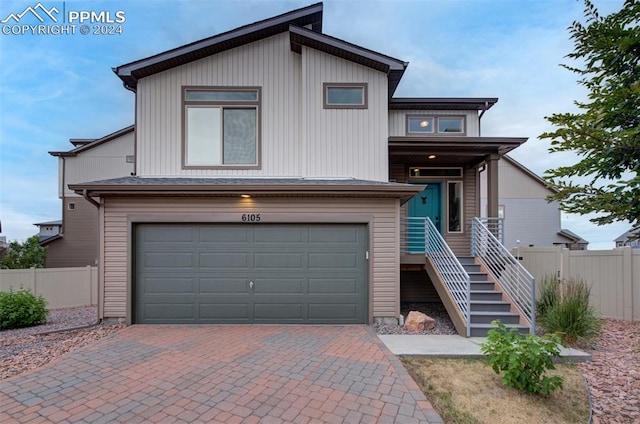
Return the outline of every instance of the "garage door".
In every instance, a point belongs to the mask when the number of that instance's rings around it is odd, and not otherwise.
[[[187,225],[145,224],[136,226],[134,301],[134,315],[136,323],[366,323],[368,295],[366,248],[366,225],[341,224],[295,225],[246,224],[242,225]]]

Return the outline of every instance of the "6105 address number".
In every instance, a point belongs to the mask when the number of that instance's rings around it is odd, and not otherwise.
[[[242,214],[241,217],[241,221],[244,222],[260,222],[261,220],[261,214],[259,213],[255,214]]]

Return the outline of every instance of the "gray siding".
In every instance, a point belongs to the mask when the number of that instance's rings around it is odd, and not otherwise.
[[[114,139],[80,153],[75,157],[68,157],[64,159],[65,167],[64,179],[65,178],[64,196],[77,196],[73,191],[69,190],[68,185],[113,178],[128,176],[134,171],[134,163],[126,163],[126,156],[130,155],[134,155],[134,133],[131,132],[116,139]],[[61,163],[63,159],[58,159]]]
[[[368,223],[370,256],[369,267],[369,310],[372,317],[397,317],[399,313],[399,254],[398,215],[399,201],[392,199],[342,199],[338,198],[232,199],[227,198],[209,199],[182,198],[178,200],[169,198],[124,199],[106,198],[103,210],[103,228],[101,280],[103,295],[103,317],[130,317],[131,257],[132,241],[131,222],[221,222],[239,223],[242,213],[261,213],[263,222],[291,223],[296,222],[319,223],[328,222]]]
[[[387,138],[388,134],[387,105],[387,79],[385,74],[306,47],[298,54],[291,51],[288,33],[283,33],[142,79],[138,84],[137,109],[138,176],[199,176],[203,175],[230,176],[260,176],[349,177],[372,180],[387,181]],[[261,86],[261,169],[182,169],[182,118],[181,99],[183,86]],[[369,109],[323,109],[322,86],[323,82],[368,82]]]

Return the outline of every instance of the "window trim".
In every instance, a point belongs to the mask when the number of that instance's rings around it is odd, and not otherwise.
[[[467,136],[467,115],[455,115],[433,114],[407,114],[405,117],[405,135],[408,136],[429,137],[438,136],[445,136],[449,137],[454,136]],[[461,119],[462,125],[462,131],[453,133],[449,132],[439,132],[439,118],[447,119],[448,118],[454,118]],[[433,119],[434,125],[434,131],[430,132],[414,132],[410,131],[409,120],[411,119]]]
[[[462,180],[447,180],[446,183],[446,218],[447,216],[446,225],[446,229],[448,234],[463,234],[464,232],[465,213],[464,208],[464,184]],[[450,198],[449,185],[452,184],[460,184],[460,231],[450,231]]]
[[[181,139],[181,162],[183,170],[198,169],[220,170],[241,169],[261,169],[262,145],[261,131],[262,125],[261,107],[262,103],[262,94],[260,86],[182,86],[181,93],[181,116],[182,120]],[[187,164],[187,113],[189,107],[219,107],[223,112],[225,108],[236,109],[245,108],[250,109],[255,108],[256,112],[256,164],[230,164],[208,165],[191,165]],[[203,100],[186,100],[187,91],[252,91],[257,93],[257,101],[240,100],[236,101],[232,100],[223,101]],[[221,144],[225,140],[221,137]]]
[[[425,166],[408,166],[408,175],[410,179],[415,179],[419,180],[436,178],[441,179],[459,179],[464,178],[464,172],[463,167],[443,167],[435,166],[437,167]],[[457,175],[429,175],[425,176],[417,175],[412,175],[412,171],[416,169],[421,170],[425,169],[434,170],[459,170],[461,174]]]
[[[364,82],[356,83],[329,83],[325,82],[323,85],[323,109],[368,109],[368,83]],[[331,88],[361,88],[363,93],[363,104],[328,104],[328,90]]]

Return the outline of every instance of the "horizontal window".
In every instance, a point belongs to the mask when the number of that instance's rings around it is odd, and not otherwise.
[[[235,167],[258,166],[259,126],[259,88],[241,88],[237,89],[221,88],[193,89],[189,88],[184,90],[184,165],[188,167]]]
[[[323,83],[323,98],[324,108],[367,108],[367,83]]]
[[[410,170],[410,177],[457,177],[461,178],[463,176],[462,172],[462,168],[446,168],[424,167],[411,167]]]
[[[413,116],[407,115],[406,128],[407,135],[419,135],[442,134],[454,134],[461,135],[465,133],[465,117],[461,116]]]

